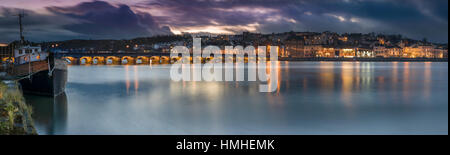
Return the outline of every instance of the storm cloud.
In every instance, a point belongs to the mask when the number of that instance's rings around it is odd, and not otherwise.
[[[193,0],[189,1],[183,0],[153,0],[139,3],[135,6],[139,8],[152,10],[158,8],[160,15],[154,18],[164,24],[169,24],[175,27],[175,29],[188,30],[203,30],[201,28],[225,25],[238,28],[234,30],[221,29],[227,31],[232,31],[245,29],[263,33],[294,31],[331,31],[343,33],[350,32],[361,33],[367,33],[372,32],[381,33],[400,34],[417,39],[427,38],[434,41],[443,42],[448,42],[448,0],[299,0],[295,1],[291,0],[247,0],[243,1],[235,0]]]
[[[8,8],[4,7],[0,8],[0,15],[3,17],[0,21],[1,24],[0,31],[4,34],[0,41],[6,41],[13,40],[18,38],[18,26],[17,18],[13,16],[23,11],[26,13],[24,25],[26,29],[25,34],[27,39],[37,41],[77,39],[128,39],[138,37],[145,37],[159,35],[167,35],[172,34],[169,27],[159,25],[150,14],[131,10],[129,6],[121,4],[119,5],[113,5],[109,3],[101,1],[96,1],[92,2],[84,2],[75,6],[63,7],[56,7],[52,6],[46,7],[44,12],[38,12],[30,10],[24,10],[13,8]]]
[[[66,29],[77,33],[86,34],[94,38],[120,38],[118,39],[126,38],[141,37],[159,35],[166,35],[171,33],[169,29],[160,27],[153,19],[151,15],[147,13],[137,12],[133,12],[128,5],[122,5],[114,6],[106,2],[100,1],[96,1],[94,2],[85,2],[73,7],[48,7],[47,9],[54,14],[61,15],[80,20],[81,22],[76,24],[66,25],[63,27]]]
[[[118,39],[186,32],[200,32],[223,33],[231,34],[246,31],[265,33],[296,31],[331,31],[341,33],[366,33],[373,32],[378,33],[399,34],[416,39],[428,38],[430,41],[448,43],[448,0],[442,0],[138,0],[122,1],[118,0],[102,1],[93,1],[79,0],[78,4],[52,6],[51,1],[36,0],[35,2],[49,3],[39,10],[27,10],[34,18],[28,17],[29,27],[27,32],[31,33],[31,38],[39,40],[38,34],[52,36],[53,40],[76,38],[109,39]],[[0,11],[0,33],[7,34],[7,38],[15,35],[14,26],[18,24],[15,18],[5,17],[5,11]],[[11,6],[0,4],[0,10],[7,10],[13,12],[18,10],[11,10]],[[42,37],[40,40],[46,40],[50,37]]]

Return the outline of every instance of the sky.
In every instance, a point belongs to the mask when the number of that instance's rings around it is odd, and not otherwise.
[[[33,41],[52,41],[76,39],[126,39],[159,35],[178,34],[185,32],[205,32],[221,34],[237,34],[246,31],[261,33],[273,33],[295,31],[303,31],[318,32],[329,31],[341,33],[368,33],[372,32],[386,34],[400,34],[406,37],[417,39],[427,38],[431,42],[448,43],[448,0],[106,0],[102,1],[94,0],[0,0],[0,42],[9,42],[18,39],[18,19],[15,15],[22,11],[26,13],[24,21],[26,39]]]

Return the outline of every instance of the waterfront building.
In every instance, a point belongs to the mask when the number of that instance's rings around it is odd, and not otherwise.
[[[304,44],[304,40],[303,40],[298,37],[292,37],[294,38],[287,39],[285,42],[286,48],[286,52],[289,57],[300,57],[300,54],[299,54],[301,50],[299,49],[303,48]]]
[[[373,47],[374,55],[374,57],[378,57],[382,58],[386,57],[387,54],[385,54],[389,52],[388,51],[386,47],[382,45],[377,45]]]
[[[361,58],[371,58],[375,57],[375,54],[373,50],[369,47],[359,47],[358,49],[357,47],[356,53],[356,57]]]
[[[401,47],[397,46],[390,46],[386,47],[386,52],[384,57],[386,58],[389,57],[401,57],[402,53],[402,51],[403,51]]]
[[[421,45],[423,46],[419,46],[419,48],[423,54],[423,57],[426,58],[434,58],[433,51],[434,53],[434,47],[431,45]]]
[[[288,57],[299,58],[311,58],[316,57],[316,52],[322,50],[322,45],[305,45],[297,44],[292,46],[287,45],[286,50],[287,50],[286,54],[290,56]]]
[[[278,53],[279,51],[278,55],[281,57],[289,57],[289,53],[287,51],[285,46],[283,45],[279,45],[278,48],[279,48]]]
[[[431,52],[432,57],[429,58],[448,58],[448,50],[440,47],[437,47],[433,49],[432,54]]]
[[[432,58],[434,57],[433,53],[434,49],[433,46],[429,45],[421,45],[415,44],[411,46],[408,46],[404,48],[403,49],[402,57],[407,58]]]
[[[328,47],[324,47],[317,51],[316,53],[316,57],[325,58],[334,58],[336,57],[336,53],[338,53],[340,52],[333,47],[329,46]]]
[[[448,58],[448,48],[446,49],[441,49],[443,53],[443,58]]]
[[[317,50],[318,51],[319,51],[323,49],[323,46],[321,45],[306,45],[302,48],[304,49],[300,49],[300,53],[299,53],[302,58],[311,58],[316,57]]]
[[[8,61],[14,61],[14,57],[11,57],[11,56],[14,51],[14,50],[13,46],[5,43],[0,43],[0,60],[3,64],[4,63]]]
[[[354,58],[356,55],[355,48],[349,47],[343,47],[339,49],[339,57],[344,58]]]

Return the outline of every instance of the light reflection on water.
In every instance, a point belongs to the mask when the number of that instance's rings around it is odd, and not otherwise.
[[[278,77],[276,92],[270,93],[259,93],[259,82],[174,82],[170,80],[170,65],[134,66],[70,66],[69,71],[69,81],[66,92],[67,96],[56,98],[55,100],[38,97],[28,96],[26,101],[35,108],[35,123],[40,134],[448,134],[448,63],[410,63],[394,62],[390,63],[358,62],[278,62],[276,73]]]

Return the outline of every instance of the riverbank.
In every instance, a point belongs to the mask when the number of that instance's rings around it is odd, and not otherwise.
[[[371,62],[448,62],[448,58],[279,58],[280,61],[352,61]]]
[[[17,83],[13,81],[0,81],[0,135],[36,135],[37,133],[34,127],[34,124],[31,116],[32,112],[32,107],[25,104],[25,100],[21,92],[18,87]]]

